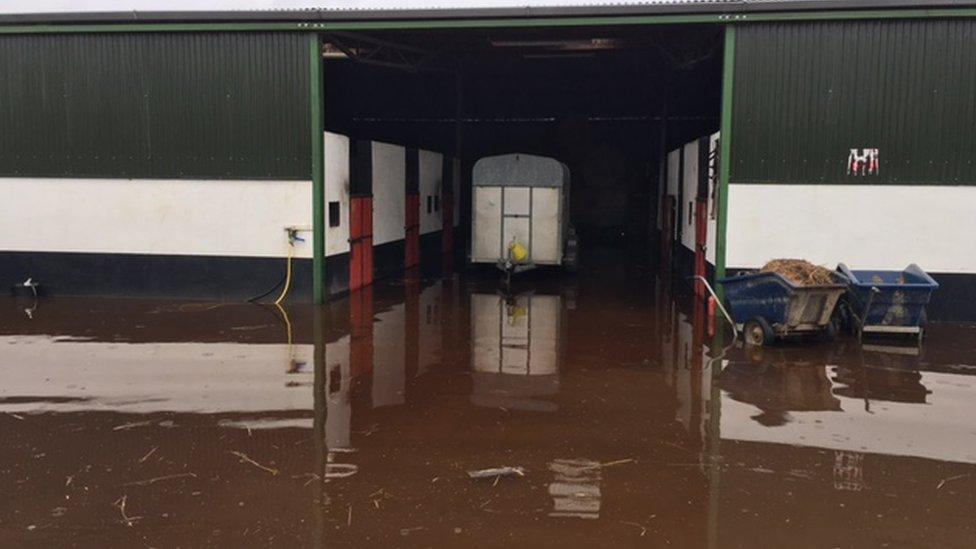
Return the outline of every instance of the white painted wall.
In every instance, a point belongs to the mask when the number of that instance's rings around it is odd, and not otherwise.
[[[372,185],[374,214],[373,219],[373,227],[374,245],[405,239],[405,149],[401,146],[378,142],[372,142]]]
[[[976,186],[828,185],[759,185],[731,184],[729,188],[727,239],[727,265],[731,268],[757,268],[770,259],[784,257],[802,258],[832,268],[840,261],[854,268],[901,269],[913,261],[929,272],[952,273],[976,273],[976,218],[971,214],[976,201]]]
[[[668,154],[667,159],[667,194],[673,196],[677,196],[679,187],[679,169],[681,158],[681,153],[680,149],[676,149]]]
[[[99,179],[0,178],[0,250],[11,251],[162,254],[220,256],[284,257],[289,249],[285,226],[312,227],[311,181],[153,180]],[[309,230],[302,235],[307,240],[296,244],[295,256],[307,258],[312,256],[311,234]]]
[[[420,205],[420,234],[425,234],[441,230],[443,225],[442,220],[443,215],[439,208],[428,213],[427,208],[428,196],[439,196],[441,191],[443,163],[442,154],[424,150],[418,150]]]
[[[659,188],[659,208],[666,194],[677,198],[680,186],[682,197],[682,203],[677,205],[680,209],[681,225],[678,229],[679,233],[678,239],[685,248],[694,252],[695,248],[695,233],[696,229],[695,206],[699,174],[699,170],[709,170],[709,165],[699,166],[699,142],[696,140],[685,144],[682,148],[669,152],[666,158],[666,183]],[[713,214],[715,206],[710,186],[708,198],[708,213],[706,243],[706,260],[713,265],[715,261],[715,238],[717,227],[717,219]],[[719,132],[709,135],[709,153],[714,152],[718,145]],[[662,229],[662,218],[659,211],[657,223],[658,228]]]
[[[681,158],[681,150],[677,149],[667,154],[666,179],[665,196],[674,196],[676,201],[680,183],[679,179]],[[678,239],[678,227],[672,227],[671,241]],[[675,215],[674,223],[676,224],[678,220],[677,215]]]
[[[693,252],[695,248],[695,205],[699,174],[699,142],[696,140],[684,145],[682,183],[682,201],[680,205],[681,211],[681,242],[684,247]]]
[[[711,163],[706,169],[710,169],[709,178],[708,207],[708,215],[706,241],[706,262],[715,265],[716,245],[717,217],[717,206],[715,203],[715,198],[714,187],[718,185],[718,167],[717,163]],[[709,157],[712,158],[717,153],[719,136],[719,131],[710,136],[709,141]]]
[[[350,248],[349,239],[350,220],[349,213],[350,186],[349,181],[349,138],[343,135],[325,132],[324,137],[324,153],[325,217],[326,257],[349,252]],[[336,227],[330,227],[328,216],[328,203],[337,200],[340,204],[340,224]]]

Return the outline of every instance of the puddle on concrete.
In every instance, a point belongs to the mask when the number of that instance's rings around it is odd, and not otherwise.
[[[493,276],[454,276],[380,285],[319,309],[291,306],[284,317],[276,307],[116,300],[51,299],[26,314],[23,302],[0,300],[0,545],[169,546],[231,545],[332,546],[607,546],[754,547],[971,546],[976,488],[976,328],[953,325],[933,325],[922,349],[842,340],[837,343],[722,352],[692,301],[671,298],[660,281],[635,277],[533,281],[508,296],[499,293]],[[523,467],[526,475],[472,480],[466,471],[505,466]]]

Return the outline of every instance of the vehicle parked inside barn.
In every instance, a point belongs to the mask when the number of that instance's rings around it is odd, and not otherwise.
[[[530,270],[541,265],[561,266],[571,270],[576,268],[578,260],[578,245],[576,235],[569,221],[569,201],[570,171],[566,165],[553,158],[524,154],[508,154],[482,158],[475,163],[472,174],[472,228],[470,261],[475,264],[494,264],[509,275]]]

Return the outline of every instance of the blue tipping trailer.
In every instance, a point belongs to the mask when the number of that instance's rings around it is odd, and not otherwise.
[[[779,274],[768,272],[757,272],[721,279],[729,309],[737,328],[741,330],[747,343],[761,345],[771,342],[775,339],[810,333],[833,337],[837,331],[832,316],[839,299],[847,289],[841,276],[835,273],[836,284],[803,286],[794,284]]]
[[[852,270],[841,262],[836,270],[848,280],[845,304],[850,313],[853,329],[859,338],[865,333],[886,334],[910,334],[921,339],[926,318],[925,310],[933,291],[939,288],[939,284],[914,263],[900,271],[888,270]]]

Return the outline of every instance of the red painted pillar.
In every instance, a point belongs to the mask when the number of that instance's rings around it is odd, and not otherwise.
[[[350,290],[355,290],[371,284],[373,280],[373,233],[372,210],[372,197],[368,196],[350,198],[350,280],[349,284]]]

